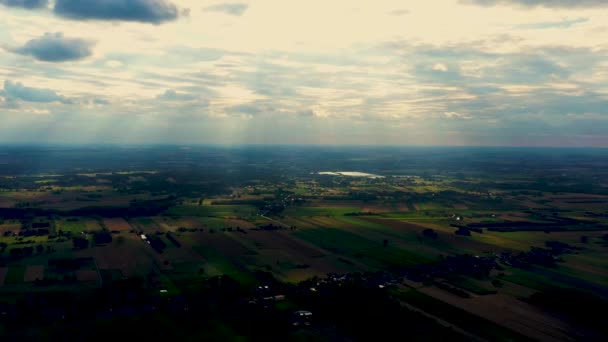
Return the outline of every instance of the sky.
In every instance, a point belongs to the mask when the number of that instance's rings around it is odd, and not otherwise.
[[[608,147],[608,0],[305,0],[203,1],[199,0],[0,0],[0,143],[135,144],[273,144],[511,146],[583,146]]]

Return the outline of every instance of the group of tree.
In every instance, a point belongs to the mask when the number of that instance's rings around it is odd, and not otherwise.
[[[42,236],[49,235],[50,233],[49,229],[29,229],[25,230],[21,230],[19,233],[19,236],[29,237],[34,236]]]
[[[165,242],[159,237],[154,235],[151,235],[147,237],[150,244],[150,245],[154,250],[160,254],[162,254],[164,250],[167,246]]]
[[[11,249],[10,248],[9,255],[14,258],[28,257],[34,255],[34,251],[36,254],[40,254],[44,252],[44,248],[42,245],[38,245],[34,248],[33,246],[28,246],[20,248],[16,247]]]
[[[470,229],[466,227],[460,226],[455,233],[457,235],[466,236],[470,236],[471,234]]]
[[[428,228],[424,230],[423,229],[422,235],[429,238],[436,239],[438,238],[438,234],[435,230]]]
[[[167,239],[176,247],[181,247],[181,244],[169,231],[166,235]]]

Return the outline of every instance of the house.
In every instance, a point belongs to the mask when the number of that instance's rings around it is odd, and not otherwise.
[[[286,296],[284,295],[274,295],[276,296],[267,297],[263,298],[264,300],[269,301],[280,301],[285,300]]]
[[[291,321],[291,324],[294,326],[306,325],[307,326],[311,324],[312,317],[312,313],[309,311],[301,310],[293,313]]]

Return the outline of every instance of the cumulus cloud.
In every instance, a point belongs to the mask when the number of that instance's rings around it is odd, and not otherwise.
[[[162,94],[157,96],[157,99],[165,101],[187,101],[194,100],[198,98],[197,96],[191,94],[179,93],[174,90],[171,89],[167,90]]]
[[[85,1],[81,0],[57,0],[53,11],[58,15],[69,19],[84,20],[112,20],[141,22],[159,24],[170,21],[176,20],[180,14],[177,6],[166,0],[89,0]]]
[[[64,37],[63,33],[45,33],[42,37],[33,39],[29,41],[20,47],[12,49],[13,52],[23,55],[31,56],[40,61],[53,62],[63,62],[83,59],[91,55],[93,43],[83,39]]]
[[[20,100],[22,101],[31,102],[48,103],[52,102],[71,103],[68,99],[58,94],[55,91],[48,89],[28,87],[19,82],[13,82],[9,80],[5,80],[3,89],[0,91],[0,95],[4,97],[8,101]]]
[[[248,9],[248,5],[243,3],[221,3],[223,4],[218,4],[206,7],[203,11],[212,12],[219,12],[235,16],[241,16]]]
[[[48,6],[48,0],[0,0],[0,4],[9,7],[16,7],[20,8],[31,9],[44,8]]]
[[[437,71],[447,72],[449,70],[448,66],[443,63],[437,63],[433,66],[432,70]]]
[[[608,7],[608,1],[604,0],[461,0],[461,2],[484,6],[507,5],[515,5],[529,7],[535,7],[540,6],[554,8],[589,8]]]

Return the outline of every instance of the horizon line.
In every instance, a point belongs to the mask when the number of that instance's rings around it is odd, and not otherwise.
[[[236,143],[232,144],[228,143],[53,143],[31,142],[0,142],[0,147],[80,147],[84,148],[95,147],[120,148],[143,147],[175,147],[179,148],[200,147],[232,147],[236,148],[245,147],[306,147],[329,148],[447,148],[491,148],[530,149],[608,149],[608,146],[595,146],[591,145],[587,146],[559,145],[421,145],[364,144],[309,144],[287,143]]]

